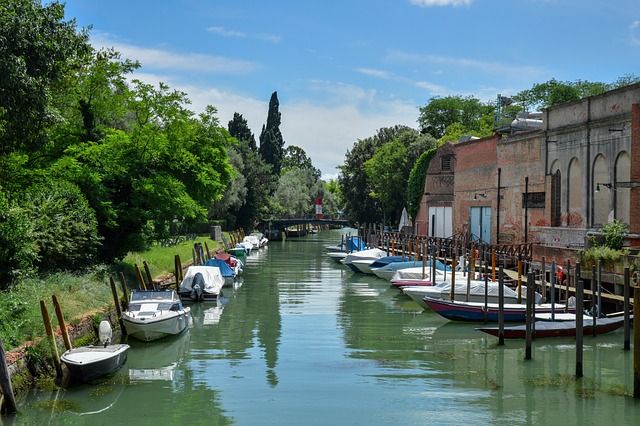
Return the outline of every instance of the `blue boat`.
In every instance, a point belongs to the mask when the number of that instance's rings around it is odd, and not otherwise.
[[[227,263],[220,259],[212,258],[207,261],[203,266],[218,267],[220,270],[221,274],[225,279],[226,283],[232,282],[235,277],[235,274],[233,270]]]

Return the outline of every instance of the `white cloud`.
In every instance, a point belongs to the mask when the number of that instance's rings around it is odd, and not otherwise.
[[[332,103],[372,103],[377,91],[373,89],[365,89],[358,86],[340,82],[334,82],[323,80],[310,80],[310,89],[313,91],[320,92],[328,96],[328,100]]]
[[[417,87],[426,90],[430,93],[435,96],[443,96],[451,93],[451,91],[443,86],[435,84],[430,82],[424,81],[418,81],[413,84]]]
[[[421,7],[427,7],[448,6],[455,6],[470,5],[473,0],[410,0],[411,4]]]
[[[369,68],[365,68],[363,67],[361,68],[356,68],[356,71],[362,74],[367,75],[373,77],[384,79],[388,79],[391,78],[391,74],[387,71]]]
[[[221,26],[213,26],[206,29],[208,30],[206,31],[220,35],[224,37],[241,38],[250,38],[257,39],[273,43],[275,44],[280,42],[283,38],[280,36],[268,33],[259,33],[251,34],[244,32],[235,30],[231,30]]]
[[[640,20],[635,20],[630,26],[630,32],[631,42],[636,45],[640,45]]]
[[[144,68],[171,70],[192,71],[203,73],[224,73],[228,74],[249,73],[254,71],[260,67],[254,62],[234,59],[220,56],[198,53],[188,53],[174,52],[167,50],[137,46],[116,41],[102,35],[98,35],[91,38],[92,45],[98,48],[113,48],[118,51],[125,57],[131,59],[140,61]]]
[[[521,66],[489,61],[483,61],[475,59],[450,57],[446,56],[395,51],[387,55],[387,60],[398,62],[411,62],[436,64],[442,66],[448,66],[460,68],[469,68],[481,71],[489,74],[512,75],[517,75],[521,77],[535,78],[545,74],[544,70],[540,68],[532,66]]]

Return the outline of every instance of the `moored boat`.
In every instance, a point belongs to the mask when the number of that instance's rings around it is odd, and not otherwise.
[[[194,301],[205,301],[216,300],[222,288],[225,284],[225,279],[219,267],[214,266],[189,266],[183,279],[179,286],[178,293],[182,299]]]
[[[453,301],[425,297],[424,301],[431,310],[450,320],[465,321],[481,321],[498,322],[499,307],[497,303],[488,303],[485,310],[485,303]],[[525,322],[526,307],[524,304],[504,304],[504,320],[507,322]],[[536,314],[541,313],[551,312],[552,308],[551,304],[535,304],[535,310]],[[566,310],[566,305],[556,303],[553,309],[559,312]],[[575,312],[575,307],[569,307],[568,312]]]
[[[342,261],[343,264],[347,266],[355,272],[360,273],[361,271],[356,267],[352,263],[357,260],[375,260],[380,258],[386,256],[386,252],[379,249],[376,248],[357,252],[349,253]]]
[[[130,346],[126,344],[110,344],[112,336],[111,326],[108,321],[102,321],[99,326],[100,345],[95,345],[83,346],[69,349],[62,354],[60,358],[69,371],[71,380],[77,382],[86,382],[114,372],[120,368],[127,359],[127,352]]]
[[[152,341],[170,335],[180,334],[187,328],[191,321],[190,308],[183,306],[178,295],[175,291],[137,290],[132,290],[128,308],[122,315],[124,325],[128,335],[143,341]]]
[[[556,337],[571,337],[576,335],[577,325],[576,327],[575,314],[573,319],[567,319],[556,321],[536,321],[532,328],[533,338]],[[624,325],[624,317],[596,318],[595,333],[597,335],[607,333],[616,330]],[[526,325],[519,325],[517,326],[504,327],[504,338],[526,338]],[[583,334],[588,335],[593,334],[594,330],[593,321],[593,317],[583,317]],[[478,330],[497,337],[499,334],[499,327],[483,327],[476,330]]]

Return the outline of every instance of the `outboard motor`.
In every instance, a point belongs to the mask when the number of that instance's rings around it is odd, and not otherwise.
[[[102,320],[99,325],[98,335],[100,343],[105,347],[109,345],[111,341],[112,337],[112,329],[109,322],[105,320]]]
[[[192,283],[191,298],[195,301],[199,301],[203,300],[204,296],[203,294],[205,286],[205,281],[203,275],[200,273],[196,273],[193,278]]]

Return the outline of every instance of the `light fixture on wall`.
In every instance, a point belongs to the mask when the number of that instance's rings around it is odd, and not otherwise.
[[[597,183],[596,186],[595,192],[599,192],[600,188],[600,186],[603,186],[608,189],[613,189],[614,191],[620,188],[635,188],[640,187],[640,181],[619,181],[612,184],[613,183]]]
[[[473,199],[476,200],[479,198],[487,198],[487,197],[486,193],[474,193],[474,195]]]
[[[615,189],[614,185],[613,185],[610,183],[597,183],[596,186],[595,191],[596,193],[600,191],[600,186],[602,186],[608,189],[611,189],[612,187]]]

